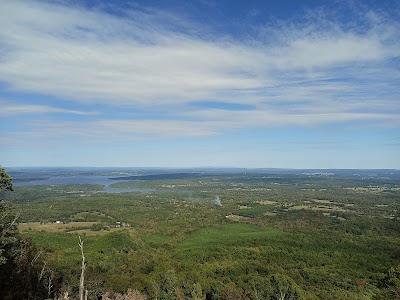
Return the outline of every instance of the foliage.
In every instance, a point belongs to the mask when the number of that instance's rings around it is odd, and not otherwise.
[[[400,259],[400,223],[396,215],[400,208],[400,183],[398,177],[378,178],[360,178],[351,176],[251,174],[229,174],[214,176],[180,176],[176,178],[165,176],[114,184],[125,187],[155,188],[154,192],[110,194],[91,192],[89,187],[75,188],[60,185],[55,187],[19,187],[6,196],[17,209],[22,209],[21,221],[25,222],[23,236],[30,238],[47,254],[46,273],[53,283],[52,295],[76,295],[79,282],[80,255],[77,243],[77,234],[84,236],[87,265],[85,280],[90,299],[100,299],[107,291],[109,299],[120,297],[130,288],[147,295],[149,299],[370,299],[390,299],[395,297]],[[67,232],[57,229],[56,220],[69,224],[79,221],[94,222],[85,227],[69,228]],[[222,207],[214,206],[212,201],[216,195],[220,196]],[[225,218],[233,213],[243,218]],[[85,191],[84,198],[79,190]]]
[[[12,183],[12,179],[11,178],[7,173],[4,168],[3,169],[0,165],[0,191],[6,190],[11,191],[13,191]]]
[[[5,200],[0,199],[0,266],[6,264],[9,259],[9,255],[11,250],[17,241],[17,236],[16,238],[17,230],[17,217],[12,215],[10,207],[3,201]],[[2,169],[0,165],[0,191],[12,191],[12,180],[3,168]]]
[[[33,299],[37,297],[41,298],[44,293],[44,289],[38,282],[38,269],[39,257],[31,239],[27,237],[21,237],[18,232],[17,227],[17,223],[18,215],[13,214],[12,207],[0,199],[0,269],[1,299]],[[12,183],[11,179],[4,169],[0,167],[0,190],[13,191]]]
[[[400,265],[398,265],[398,266],[390,268],[385,277],[382,279],[381,284],[381,289],[380,293],[377,294],[375,298],[378,299],[400,299]]]

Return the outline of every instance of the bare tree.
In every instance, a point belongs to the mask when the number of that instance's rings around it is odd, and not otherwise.
[[[49,299],[50,297],[50,296],[53,291],[53,286],[54,288],[53,281],[53,271],[51,271],[48,276],[47,279],[45,287],[46,287],[48,294]]]
[[[79,292],[80,300],[87,300],[88,292],[88,291],[84,289],[84,275],[86,267],[85,256],[84,257],[83,244],[83,240],[82,242],[80,235],[79,238],[79,244],[78,244],[81,250],[82,260],[81,272],[80,283]]]

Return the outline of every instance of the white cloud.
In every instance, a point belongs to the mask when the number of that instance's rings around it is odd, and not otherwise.
[[[4,145],[33,145],[54,144],[69,145],[71,142],[76,143],[97,143],[104,144],[124,141],[125,142],[156,139],[167,139],[181,137],[202,137],[219,134],[224,124],[221,122],[215,122],[211,121],[205,122],[188,121],[166,120],[118,120],[107,119],[95,121],[57,121],[57,122],[46,120],[22,122],[19,126],[19,130],[4,132],[1,137]]]
[[[36,114],[59,113],[71,114],[82,115],[94,115],[99,114],[96,112],[88,112],[73,110],[54,107],[50,106],[42,105],[37,105],[23,104],[13,103],[10,101],[0,101],[0,105],[1,109],[0,112],[0,116],[12,116],[24,114]]]
[[[80,7],[71,7],[32,1],[0,1],[0,67],[0,80],[13,91],[22,91],[53,96],[75,105],[104,103],[110,106],[143,107],[182,120],[120,120],[113,116],[99,122],[62,124],[56,131],[68,135],[85,136],[98,141],[102,135],[141,138],[152,136],[201,136],[214,135],[233,128],[284,126],[311,126],[326,123],[354,121],[369,121],[398,126],[400,75],[397,62],[391,63],[400,56],[400,22],[366,11],[364,22],[368,23],[367,29],[343,28],[333,20],[325,21],[323,16],[316,16],[304,27],[294,24],[283,24],[279,27],[271,25],[262,39],[241,41],[221,35],[196,32],[196,25],[171,15],[155,12],[129,11],[126,17],[119,17],[96,10],[89,11]],[[46,112],[61,112],[73,114],[87,114],[77,109],[64,109],[43,105],[6,103],[0,113],[4,115]],[[229,112],[221,110],[200,110],[187,105],[202,100],[255,105],[258,111]],[[44,136],[56,130],[53,123],[51,130],[38,126]],[[165,113],[171,106],[177,111]],[[183,30],[176,30],[182,24]]]
[[[400,122],[397,114],[371,113],[367,113],[345,112],[337,110],[328,109],[323,110],[317,109],[313,111],[301,112],[294,112],[290,111],[283,112],[276,110],[262,110],[240,111],[232,111],[228,113],[223,110],[213,109],[193,112],[193,116],[199,118],[203,118],[207,120],[218,120],[221,126],[220,129],[231,128],[237,128],[241,129],[250,127],[257,128],[267,128],[285,126],[317,126],[323,124],[332,124],[338,122],[360,121],[375,122],[388,125],[388,124],[400,126]]]
[[[91,121],[52,121],[48,120],[32,121],[27,121],[20,123],[18,131],[5,132],[1,138],[4,145],[31,145],[58,144],[62,145],[79,144],[105,144],[119,142],[146,141],[155,139],[159,141],[178,138],[218,136],[228,131],[252,128],[274,128],[284,126],[296,126],[313,127],[340,122],[362,121],[369,124],[373,123],[382,126],[400,126],[400,120],[396,114],[367,113],[318,112],[306,113],[282,113],[278,111],[229,111],[215,109],[198,111],[189,114],[195,120],[129,120],[107,119]]]

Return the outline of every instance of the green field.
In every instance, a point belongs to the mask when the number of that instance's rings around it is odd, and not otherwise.
[[[193,232],[180,243],[179,248],[183,251],[197,249],[203,249],[210,247],[220,246],[219,245],[228,247],[242,245],[246,245],[250,243],[266,243],[271,238],[285,233],[272,228],[261,228],[255,225],[243,224],[225,224],[204,228]]]

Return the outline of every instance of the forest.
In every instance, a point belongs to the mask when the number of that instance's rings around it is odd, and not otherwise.
[[[265,169],[256,172],[249,170],[201,172],[149,172],[127,177],[125,181],[112,183],[112,188],[146,188],[150,191],[118,193],[105,193],[99,184],[71,184],[14,186],[13,192],[7,172],[2,170],[0,264],[2,299],[81,299],[82,252],[85,258],[84,282],[85,298],[91,299],[400,299],[400,173],[395,171],[382,174],[374,172],[358,174],[348,171],[336,173],[308,171],[272,170]],[[37,174],[13,174],[22,181],[30,181]]]

